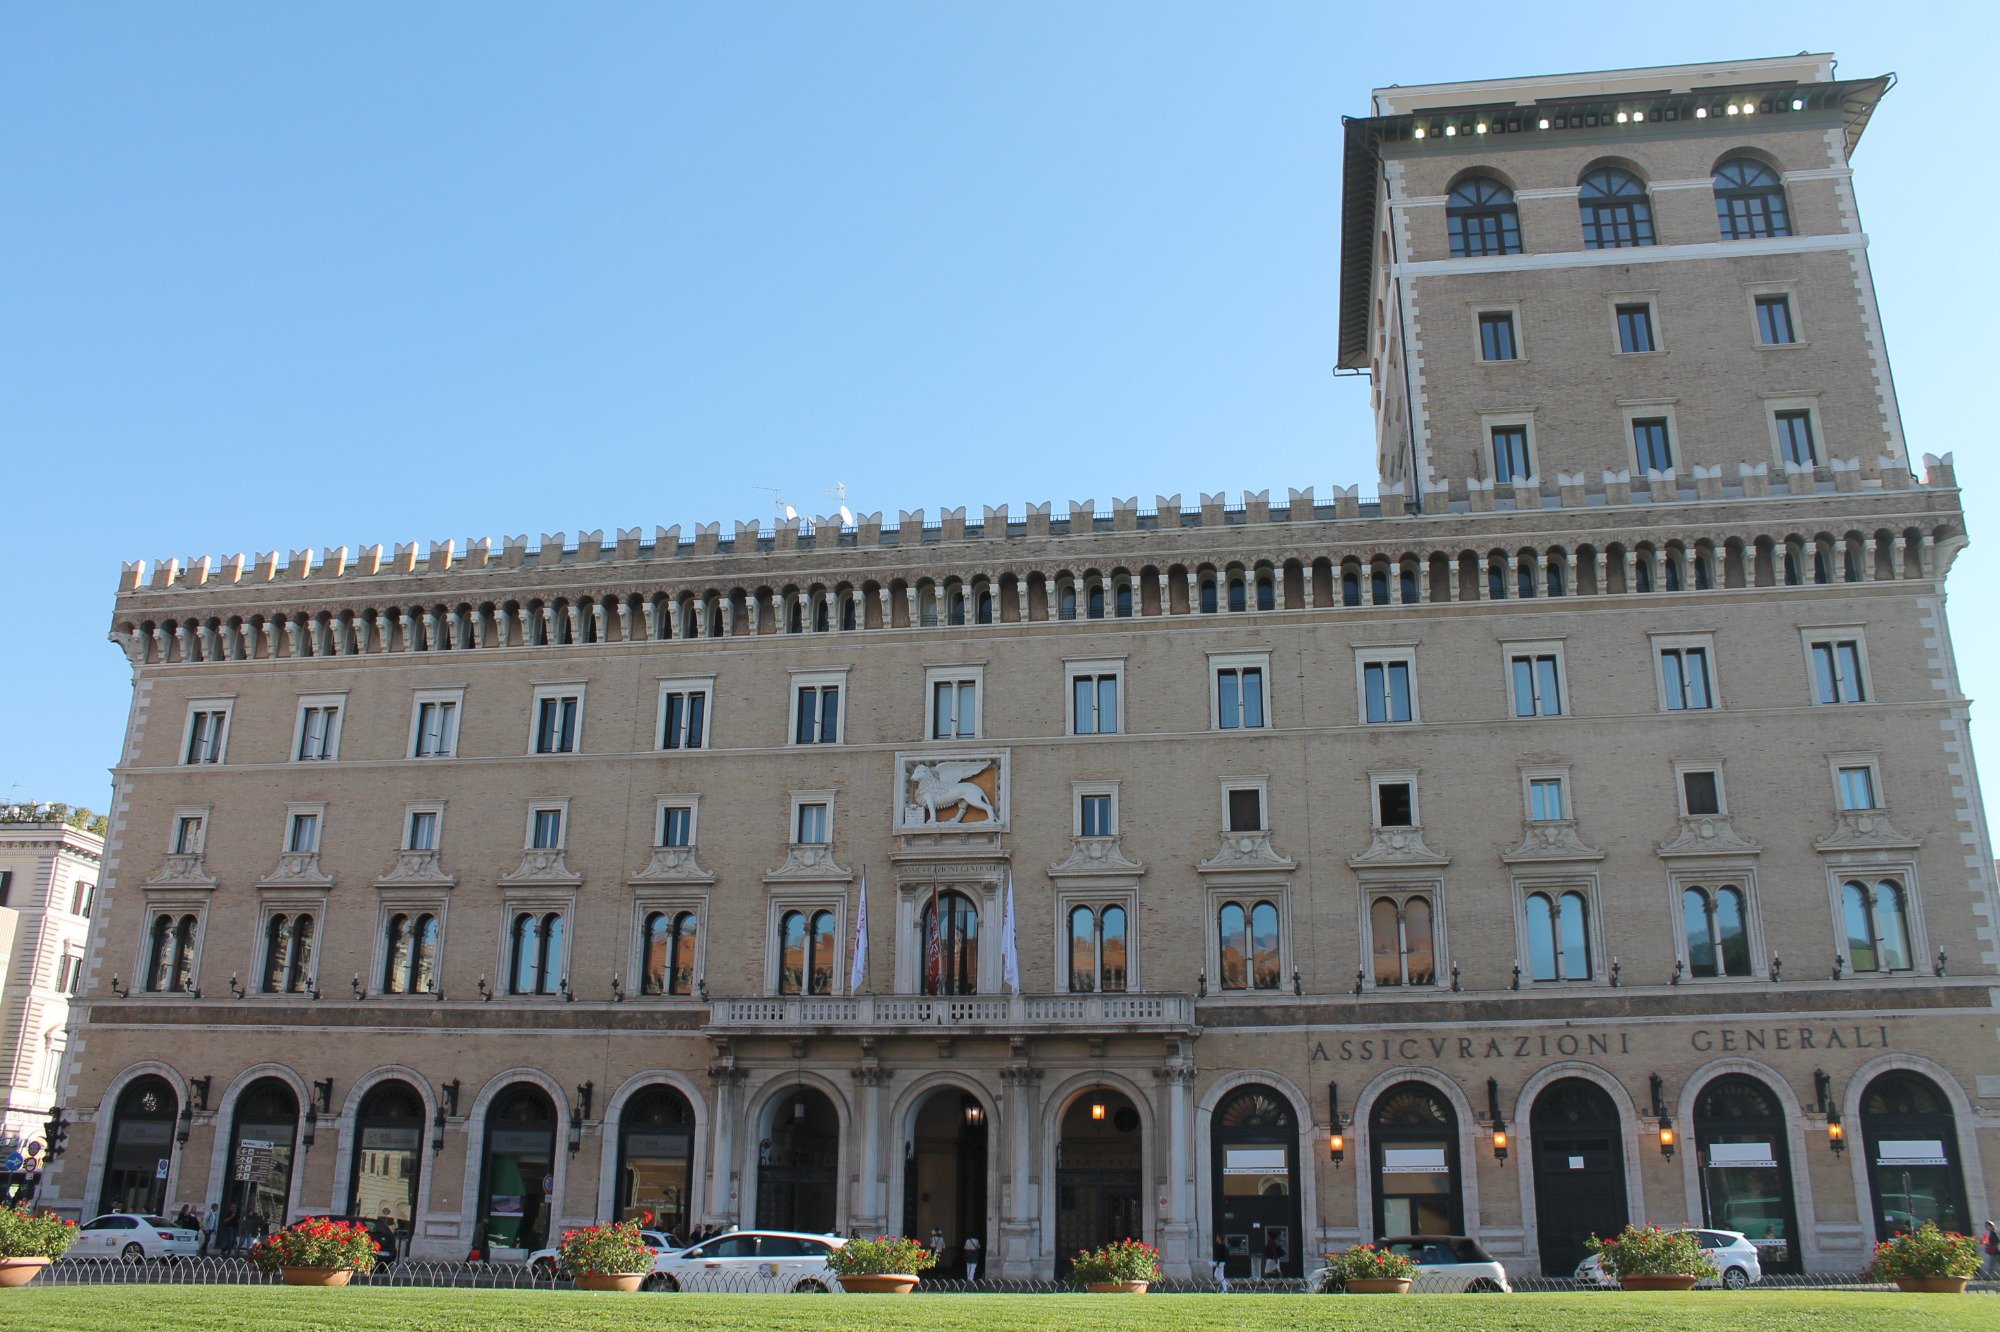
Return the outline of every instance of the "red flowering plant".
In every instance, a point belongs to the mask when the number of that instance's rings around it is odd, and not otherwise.
[[[915,1238],[883,1236],[872,1239],[851,1239],[828,1254],[827,1264],[837,1276],[916,1275],[935,1266],[938,1257]]]
[[[1115,1241],[1095,1250],[1080,1251],[1072,1263],[1071,1278],[1079,1283],[1090,1284],[1150,1282],[1160,1277],[1159,1251],[1139,1240],[1128,1238]]]
[[[1613,1277],[1649,1275],[1673,1275],[1712,1279],[1719,1277],[1719,1269],[1709,1253],[1701,1247],[1698,1236],[1691,1230],[1650,1225],[1640,1228],[1628,1224],[1618,1236],[1604,1241],[1593,1235],[1586,1242],[1590,1251],[1596,1254],[1605,1273]]]
[[[287,1267],[371,1272],[381,1247],[364,1223],[318,1218],[300,1221],[261,1240],[250,1251],[250,1259],[260,1270],[268,1272]]]
[[[630,1221],[566,1230],[559,1248],[561,1268],[572,1275],[643,1275],[653,1271],[654,1250],[646,1243],[641,1231],[641,1220]]]
[[[1876,1280],[1888,1280],[1938,1277],[1969,1278],[1977,1275],[1982,1262],[1978,1242],[1971,1236],[1941,1230],[1933,1221],[1927,1221],[1913,1233],[1898,1231],[1891,1239],[1876,1244],[1870,1274]]]
[[[32,1212],[24,1206],[0,1207],[0,1258],[61,1258],[75,1241],[77,1234],[76,1224],[49,1211]]]
[[[1412,1280],[1418,1275],[1418,1264],[1405,1254],[1367,1244],[1361,1244],[1328,1256],[1327,1278],[1332,1281],[1371,1280],[1375,1279]]]

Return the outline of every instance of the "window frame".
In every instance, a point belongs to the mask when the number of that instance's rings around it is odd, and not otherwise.
[[[540,851],[567,851],[568,834],[570,830],[570,797],[542,797],[531,799],[527,802],[527,815],[522,849],[524,853]],[[535,828],[538,814],[553,811],[559,813],[557,845],[546,847],[535,846]]]
[[[832,789],[798,790],[788,792],[787,844],[791,846],[824,846],[830,849],[835,845],[836,820],[836,791]],[[810,843],[799,841],[801,809],[809,805],[824,805],[826,810],[827,837],[823,843]]]
[[[1479,458],[1482,479],[1490,481],[1497,485],[1515,484],[1515,477],[1503,481],[1500,477],[1493,436],[1497,430],[1520,429],[1524,434],[1528,470],[1520,479],[1539,477],[1540,471],[1535,424],[1535,412],[1526,410],[1485,412],[1480,415],[1481,447]],[[1336,573],[1335,598],[1339,597],[1339,579]]]
[[[1889,856],[1827,866],[1827,876],[1836,954],[1843,960],[1843,969],[1851,976],[1893,979],[1926,975],[1935,952],[1928,937],[1915,859],[1905,856]],[[1894,880],[1901,892],[1902,918],[1910,964],[1907,968],[1888,969],[1880,966],[1880,938],[1875,938],[1878,966],[1865,972],[1854,965],[1846,925],[1845,884],[1858,880],[1873,894],[1883,880]],[[1875,916],[1871,904],[1871,924]]]
[[[1661,714],[1714,712],[1723,710],[1716,650],[1713,633],[1705,631],[1693,633],[1648,633],[1648,639],[1653,662],[1657,709]],[[1671,708],[1665,657],[1667,652],[1677,652],[1683,654],[1690,650],[1701,650],[1706,656],[1709,703],[1706,708]]]
[[[636,895],[632,903],[629,983],[625,987],[625,994],[659,1002],[697,1002],[705,981],[711,902],[709,893],[672,890],[642,892]],[[674,919],[685,912],[695,916],[695,941],[692,978],[687,994],[676,993],[673,988],[672,971],[671,927]],[[658,993],[647,992],[646,971],[648,944],[646,922],[656,912],[669,916],[669,943],[668,972]]]
[[[1708,984],[1765,980],[1769,974],[1753,864],[1730,859],[1718,864],[1671,872],[1669,877],[1671,925],[1674,931],[1676,960],[1682,965],[1682,982]],[[1698,889],[1708,896],[1712,909],[1716,896],[1722,888],[1735,888],[1742,897],[1745,940],[1750,968],[1746,975],[1731,975],[1722,960],[1719,931],[1710,943],[1717,949],[1717,975],[1696,976],[1688,940],[1685,893]]]
[[[1519,363],[1528,359],[1522,334],[1522,323],[1518,304],[1506,303],[1476,303],[1473,309],[1473,331],[1474,361],[1481,365],[1505,365]],[[1504,319],[1509,330],[1514,355],[1510,357],[1490,357],[1485,354],[1487,349],[1486,329],[1488,320]]]
[[[1136,888],[1112,889],[1081,887],[1057,893],[1054,904],[1054,975],[1058,994],[1134,994],[1142,990],[1139,974],[1137,941],[1138,917]],[[1093,960],[1095,989],[1081,992],[1072,988],[1071,916],[1079,907],[1093,912]],[[1103,917],[1106,910],[1115,907],[1125,912],[1125,939],[1126,951],[1125,982],[1121,990],[1104,990],[1102,982],[1104,968]]]
[[[1517,194],[1511,186],[1489,171],[1474,170],[1463,174],[1449,186],[1444,197],[1446,253],[1452,258],[1485,258],[1524,253]],[[1465,219],[1482,219],[1490,217],[1497,220],[1498,248],[1492,249],[1482,244],[1476,252],[1465,244],[1467,231],[1463,223],[1454,231],[1453,223]],[[1489,184],[1506,193],[1506,202],[1501,204],[1488,200],[1454,206],[1453,199],[1460,190],[1476,183]]]
[[[1672,471],[1678,476],[1684,470],[1681,443],[1673,402],[1619,404],[1625,432],[1625,447],[1634,476],[1643,476],[1654,471]],[[1665,430],[1668,467],[1662,468],[1648,468],[1640,458],[1637,432],[1641,424],[1649,424],[1660,422]]]
[[[1614,356],[1631,357],[1657,355],[1666,351],[1659,314],[1657,292],[1613,293],[1606,298],[1611,315],[1611,342]],[[1652,345],[1642,349],[1628,349],[1624,344],[1624,323],[1626,312],[1635,309],[1643,309],[1647,334]]]
[[[227,750],[232,727],[235,696],[233,694],[192,699],[188,700],[176,766],[222,766],[228,762]],[[219,735],[209,748],[216,756],[199,760],[192,757],[198,715],[220,714]]]
[[[773,998],[794,999],[833,998],[848,994],[849,967],[844,945],[850,942],[847,917],[847,884],[831,886],[815,885],[801,889],[773,887],[768,897],[764,994]],[[783,946],[782,922],[786,914],[795,911],[805,913],[808,931],[807,974],[797,995],[782,994],[780,987]],[[831,985],[825,995],[812,992],[810,975],[811,957],[810,929],[813,917],[822,910],[833,913]]]
[[[1063,709],[1066,736],[1094,739],[1102,736],[1128,734],[1127,717],[1126,657],[1065,658],[1064,665],[1064,698]],[[1115,681],[1116,703],[1115,730],[1107,731],[1102,729],[1086,732],[1076,730],[1075,681],[1087,677],[1100,681],[1108,675]],[[1219,698],[1211,702],[1211,710],[1219,715]],[[1266,713],[1268,718],[1268,688],[1266,694]]]
[[[532,757],[574,757],[584,753],[587,687],[585,681],[542,683],[534,686],[528,720],[529,726],[527,754]],[[544,702],[574,698],[576,715],[571,747],[565,749],[542,750],[538,746],[541,714]]]
[[[1719,760],[1692,760],[1675,763],[1673,767],[1677,807],[1680,816],[1686,818],[1729,818],[1730,814],[1723,763]],[[1686,780],[1688,776],[1703,773],[1714,776],[1715,782],[1717,810],[1706,813],[1698,813],[1690,810]]]
[[[1831,455],[1823,427],[1817,395],[1795,395],[1791,396],[1767,396],[1763,399],[1774,474],[1782,478],[1788,464],[1814,468],[1826,466]],[[1780,424],[1781,415],[1804,413],[1814,455],[1809,463],[1790,464],[1785,454],[1785,436]]]
[[[448,936],[449,891],[441,889],[399,889],[382,893],[378,902],[372,968],[368,985],[370,999],[380,996],[395,1000],[422,998],[434,1001],[443,992],[444,962]],[[413,920],[426,914],[436,920],[437,944],[432,966],[433,987],[428,990],[389,991],[387,985],[390,951],[389,924],[399,914]],[[507,928],[511,928],[511,913],[507,919]]]
[[[1273,683],[1270,651],[1261,651],[1228,653],[1208,652],[1207,657],[1209,728],[1210,732],[1261,732],[1275,729]],[[1259,671],[1262,696],[1262,718],[1257,726],[1240,725],[1242,711],[1240,678],[1239,683],[1239,725],[1226,727],[1222,724],[1220,690],[1220,679],[1225,672],[1241,672],[1253,669]],[[1121,712],[1123,707],[1121,687]]]
[[[663,677],[659,678],[655,725],[653,730],[654,752],[670,753],[713,748],[714,731],[715,676],[701,677]],[[666,730],[670,698],[676,694],[688,696],[700,695],[703,701],[700,734],[695,742],[668,746]]]
[[[1565,765],[1532,765],[1520,769],[1520,789],[1523,799],[1523,820],[1527,825],[1574,823],[1577,817],[1573,796],[1570,768]],[[1537,818],[1534,814],[1534,799],[1533,788],[1536,782],[1559,782],[1563,813],[1556,819]]]
[[[1805,345],[1797,292],[1789,286],[1772,286],[1759,284],[1746,287],[1746,296],[1750,304],[1751,322],[1754,346],[1769,349],[1793,348]],[[1770,342],[1763,339],[1764,324],[1761,306],[1768,301],[1781,301],[1785,307],[1792,340],[1785,342]]]
[[[1204,896],[1206,915],[1204,926],[1206,970],[1209,978],[1205,1002],[1221,1001],[1268,1003],[1276,999],[1293,1000],[1289,977],[1297,967],[1293,942],[1288,883],[1259,878],[1238,883],[1210,883]],[[1250,917],[1257,902],[1270,901],[1278,914],[1278,982],[1274,987],[1260,988],[1255,984],[1254,961],[1247,960],[1249,984],[1240,990],[1223,987],[1220,910],[1233,901],[1246,909],[1246,929],[1254,942],[1254,926]]]
[[[348,693],[341,692],[302,696],[298,697],[289,762],[298,763],[338,761],[347,708]],[[323,753],[309,757],[302,752],[306,741],[306,721],[308,712],[315,709],[334,709],[322,747]]]
[[[428,760],[454,758],[458,756],[465,717],[464,696],[466,691],[464,687],[416,690],[412,699],[408,744],[405,749],[405,758]],[[422,735],[423,708],[427,704],[448,704],[453,708],[449,744],[441,751],[429,755],[418,752]],[[530,743],[532,746],[532,721]]]
[[[1612,957],[1605,952],[1601,886],[1596,873],[1516,876],[1513,882],[1515,900],[1514,909],[1517,933],[1517,961],[1526,987],[1545,986],[1596,985],[1606,984]],[[1583,936],[1590,975],[1580,977],[1564,975],[1562,961],[1560,910],[1563,897],[1570,892],[1579,895],[1585,915]],[[1532,938],[1527,910],[1530,899],[1538,894],[1548,898],[1554,913],[1556,977],[1543,979],[1534,975]]]
[[[1400,992],[1434,990],[1449,986],[1449,960],[1443,937],[1442,879],[1427,879],[1411,882],[1381,883],[1364,878],[1359,884],[1362,971],[1364,991],[1390,990]],[[1420,897],[1426,900],[1431,916],[1431,947],[1433,974],[1428,982],[1411,982],[1408,977],[1406,941],[1407,935],[1403,915],[1410,900]],[[1395,985],[1384,985],[1375,972],[1375,929],[1372,908],[1383,898],[1394,900],[1398,910],[1398,958],[1401,978]]]
[[[562,983],[571,976],[575,945],[576,899],[572,893],[515,893],[504,898],[500,926],[500,962],[497,974],[500,984],[494,987],[495,994],[511,1000],[555,1001],[562,999]],[[518,919],[523,913],[545,918],[552,913],[563,918],[562,955],[553,959],[556,979],[554,986],[543,990],[539,982],[534,990],[522,991],[515,989],[517,959],[514,950],[514,931]],[[440,958],[443,953],[442,921],[440,927]],[[546,959],[548,951],[544,940],[541,956]]]
[[[785,740],[786,747],[822,746],[827,745],[841,746],[847,743],[851,696],[848,685],[849,668],[789,672],[788,706]],[[838,689],[838,715],[836,719],[835,736],[832,740],[816,738],[807,742],[798,740],[799,696],[803,689],[823,690],[827,688]],[[823,700],[815,704],[816,719],[823,704]],[[928,736],[929,729],[927,719],[921,734]],[[816,733],[823,733],[823,719],[816,727]]]
[[[985,663],[927,665],[925,669],[920,735],[924,743],[946,743],[983,739],[985,735],[983,713],[986,694],[984,675]],[[959,686],[956,697],[962,701],[964,686],[970,684],[973,690],[972,733],[941,736],[935,733],[936,709],[936,690],[941,683]],[[963,717],[958,717],[955,709],[955,719],[962,726]]]
[[[1534,721],[1572,716],[1563,639],[1546,640],[1510,641],[1501,643],[1509,719],[1516,721]],[[1516,658],[1525,656],[1530,660],[1536,706],[1534,711],[1524,714],[1519,711],[1519,699],[1514,669]],[[1553,657],[1556,680],[1556,712],[1542,712],[1539,707],[1540,691],[1539,658]]]
[[[212,806],[176,807],[172,813],[168,838],[169,854],[174,855],[201,857],[205,855],[205,843],[210,824],[212,812]],[[196,821],[194,844],[191,849],[183,849],[182,834],[187,820]]]
[[[325,802],[296,802],[287,804],[282,829],[280,852],[286,855],[320,855],[325,840],[327,806]],[[300,818],[311,818],[312,846],[302,848],[292,845]]]
[[[1268,789],[1269,777],[1264,775],[1226,776],[1219,779],[1221,822],[1219,826],[1221,832],[1226,835],[1267,834],[1272,831],[1272,813]],[[1261,826],[1253,829],[1236,829],[1231,826],[1230,798],[1233,792],[1254,791],[1258,797]]]
[[[1413,770],[1381,771],[1369,773],[1370,789],[1370,825],[1372,831],[1391,831],[1401,828],[1422,828],[1418,773]],[[1411,816],[1409,825],[1391,825],[1383,822],[1381,791],[1385,786],[1403,785],[1409,787]]]
[[[1878,701],[1863,627],[1858,625],[1839,625],[1835,626],[1800,626],[1800,632],[1806,668],[1805,682],[1812,705],[1816,707],[1837,707],[1866,706]],[[1854,645],[1861,697],[1825,699],[1820,697],[1815,649],[1821,645],[1834,646],[1837,669],[1839,644],[1851,641]],[[1835,684],[1838,690],[1838,673],[1836,668]]]
[[[697,794],[664,794],[656,797],[652,831],[653,837],[651,849],[658,850],[677,845],[665,841],[668,811],[676,809],[685,809],[688,813],[688,835],[685,847],[692,851],[698,847],[701,796]]]
[[[1614,163],[1599,162],[1578,176],[1576,199],[1579,210],[1579,225],[1583,251],[1654,247],[1658,244],[1657,220],[1651,206],[1651,183],[1634,171]],[[1587,197],[1582,192],[1590,178],[1601,174],[1626,176],[1640,187],[1637,193],[1601,193]],[[1634,236],[1630,242],[1604,243],[1605,218],[1600,215],[1601,211],[1620,208],[1631,210],[1624,222],[1612,219],[1609,224],[1615,229],[1628,226]]]
[[[446,802],[440,800],[408,802],[404,807],[399,848],[403,853],[427,852],[434,855],[441,855],[443,851]],[[410,845],[417,816],[424,814],[433,815],[433,846],[421,848]]]
[[[277,1000],[306,998],[317,988],[317,972],[325,936],[323,900],[299,901],[273,898],[262,903],[259,922],[254,994]],[[272,926],[280,916],[291,921],[283,981],[276,989],[270,986]],[[301,917],[312,920],[312,936],[308,943],[310,961],[301,961],[298,950],[298,922]]]
[[[1747,152],[1736,152],[1717,162],[1709,173],[1712,201],[1716,211],[1718,239],[1725,244],[1755,240],[1783,239],[1796,234],[1793,227],[1791,202],[1785,187],[1785,171]],[[1761,197],[1767,203],[1763,215],[1767,233],[1761,236],[1732,234],[1735,229],[1731,201]],[[1722,170],[1740,162],[1769,173],[1773,180],[1767,185],[1722,185],[1719,179]],[[1774,196],[1779,227],[1770,226],[1773,211],[1768,205]]]
[[[183,892],[147,894],[144,900],[142,928],[137,931],[135,964],[133,974],[141,982],[130,989],[150,994],[187,994],[191,988],[199,988],[199,979],[202,969],[209,901],[206,894],[197,896]],[[153,989],[153,937],[155,923],[162,916],[171,917],[175,932],[182,920],[192,917],[194,924],[188,948],[184,984],[181,988]]]
[[[1420,698],[1417,643],[1408,643],[1367,645],[1354,647],[1354,679],[1357,707],[1355,724],[1363,726],[1417,725],[1423,722]],[[1400,663],[1407,669],[1410,716],[1406,719],[1387,717],[1381,721],[1371,721],[1367,714],[1369,695],[1366,683],[1366,669],[1372,665],[1386,666]]]
[[[1833,791],[1833,809],[1836,814],[1879,814],[1887,812],[1888,804],[1882,776],[1880,755],[1872,752],[1829,753],[1827,760]],[[1843,770],[1862,768],[1867,770],[1874,803],[1865,809],[1850,808],[1845,804],[1841,778]]]
[[[1122,835],[1122,814],[1120,798],[1121,783],[1116,780],[1091,780],[1071,782],[1072,837],[1100,837],[1116,839]],[[1101,798],[1109,799],[1110,831],[1100,833],[1088,833],[1084,831],[1083,805],[1086,798]]]

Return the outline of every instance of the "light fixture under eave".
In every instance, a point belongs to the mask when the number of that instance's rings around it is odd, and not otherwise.
[[[1424,127],[1419,126],[1414,129],[1413,136],[1416,139],[1421,140],[1427,137],[1427,133]]]
[[[1746,115],[1753,114],[1757,111],[1757,104],[1753,103],[1745,103],[1742,107],[1742,113]]]
[[[1336,1131],[1330,1134],[1329,1144],[1331,1160],[1336,1165],[1340,1165],[1344,1160],[1346,1148],[1345,1134]]]
[[[1107,1115],[1107,1107],[1102,1100],[1092,1101],[1090,1108],[1090,1118],[1095,1122],[1103,1122]]]
[[[1621,111],[1616,114],[1616,122],[1622,124],[1627,123],[1629,118],[1628,113]]]
[[[1632,117],[1633,123],[1640,123],[1644,121],[1645,117],[1645,112],[1633,112]]]
[[[1550,128],[1550,124],[1549,120],[1545,118],[1541,118],[1538,122],[1538,128],[1544,130]]]
[[[1794,111],[1800,111],[1804,109],[1804,103],[1802,99],[1794,99],[1791,103],[1791,109]]]
[[[1445,129],[1445,133],[1447,137],[1455,137],[1457,130],[1456,125],[1447,125]]]
[[[1476,134],[1485,134],[1489,128],[1485,122],[1478,122],[1475,127]]]
[[[1707,107],[1696,107],[1694,114],[1697,119],[1707,118],[1709,113]]]
[[[1740,109],[1737,104],[1732,103],[1727,105],[1726,110],[1728,115],[1735,115],[1739,114]]]

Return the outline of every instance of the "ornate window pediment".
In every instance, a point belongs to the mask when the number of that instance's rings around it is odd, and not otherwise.
[[[1523,841],[1500,858],[1507,864],[1559,862],[1596,861],[1604,859],[1604,852],[1587,844],[1580,838],[1575,820],[1525,821]]]
[[[1297,867],[1294,860],[1277,852],[1272,845],[1272,834],[1268,831],[1239,831],[1221,833],[1219,849],[1215,855],[1197,864],[1196,870],[1203,874],[1245,872],[1290,872]]]
[[[694,846],[663,846],[653,848],[648,864],[629,878],[633,884],[671,883],[714,883],[715,874],[700,865]]]
[[[205,869],[202,853],[169,854],[160,870],[140,885],[144,889],[190,889],[213,890],[218,887],[219,880]]]
[[[323,870],[318,851],[305,852],[284,852],[272,872],[259,882],[259,888],[330,888],[333,884],[333,877]]]
[[[786,860],[779,868],[764,875],[764,882],[850,882],[854,877],[853,871],[836,863],[831,843],[791,843],[788,848]]]
[[[1053,878],[1076,877],[1098,875],[1125,878],[1135,878],[1145,873],[1145,865],[1128,857],[1123,850],[1120,836],[1079,836],[1073,837],[1071,851],[1065,860],[1050,867],[1048,873]]]
[[[398,853],[395,864],[375,881],[378,887],[434,887],[449,888],[455,886],[458,878],[443,871],[440,851],[436,849],[405,850]]]
[[[541,884],[576,886],[582,884],[582,877],[566,865],[566,849],[558,848],[529,849],[524,852],[522,860],[515,870],[503,876],[501,882],[508,885]]]
[[[1421,827],[1414,825],[1374,828],[1368,850],[1348,859],[1349,867],[1359,870],[1375,868],[1442,868],[1450,863],[1450,857],[1433,851],[1425,844]]]
[[[1681,815],[1678,835],[1657,847],[1657,853],[1664,859],[1707,856],[1754,856],[1761,852],[1760,846],[1739,836],[1734,830],[1729,816],[1725,814]]]
[[[1913,850],[1919,847],[1919,841],[1902,833],[1891,824],[1883,810],[1843,810],[1836,814],[1836,828],[1830,833],[1815,840],[1815,849],[1823,853],[1841,853],[1855,851]]]

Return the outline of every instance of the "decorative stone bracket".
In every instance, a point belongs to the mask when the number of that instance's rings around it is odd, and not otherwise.
[[[1076,836],[1069,855],[1062,863],[1051,866],[1048,872],[1051,877],[1111,876],[1125,878],[1135,878],[1145,873],[1146,866],[1129,858],[1123,851],[1120,838],[1113,836]]]
[[[281,855],[278,863],[272,872],[258,883],[260,888],[331,888],[334,879],[322,869],[318,852],[288,852]]]
[[[832,845],[822,843],[808,844],[794,843],[789,846],[785,862],[777,869],[763,876],[765,883],[795,881],[822,883],[835,881],[846,882],[854,878],[853,871],[835,862]]]
[[[1729,816],[1721,814],[1680,816],[1680,830],[1677,836],[1657,848],[1657,853],[1664,859],[1711,856],[1753,856],[1760,853],[1761,846],[1740,837],[1734,830]]]
[[[1296,868],[1295,860],[1274,851],[1269,830],[1252,832],[1223,832],[1217,853],[1194,868],[1201,873],[1258,872],[1289,872]]]
[[[442,869],[440,850],[407,850],[399,852],[394,866],[375,881],[378,887],[435,887],[450,888],[456,885],[457,878]]]
[[[1920,844],[1917,839],[1902,833],[1891,824],[1884,810],[1862,811],[1840,811],[1836,816],[1836,829],[1832,832],[1815,840],[1815,849],[1823,853],[1838,853],[1854,851],[1916,850]]]
[[[1411,825],[1400,827],[1377,828],[1373,832],[1370,845],[1366,851],[1347,860],[1350,867],[1359,870],[1374,868],[1441,868],[1449,864],[1451,857],[1434,852],[1424,843],[1422,827]]]
[[[713,883],[716,875],[699,864],[695,847],[690,846],[654,847],[648,865],[630,877],[633,884],[674,883]]]
[[[1501,857],[1504,863],[1570,862],[1603,860],[1605,853],[1583,842],[1578,833],[1575,820],[1525,821],[1522,843]]]
[[[190,888],[212,890],[218,887],[218,879],[206,871],[201,853],[168,855],[161,869],[152,877],[144,881],[140,886],[147,889],[168,888]]]
[[[531,849],[525,852],[520,865],[500,880],[504,884],[548,884],[568,886],[581,885],[582,877],[566,867],[565,848]]]

